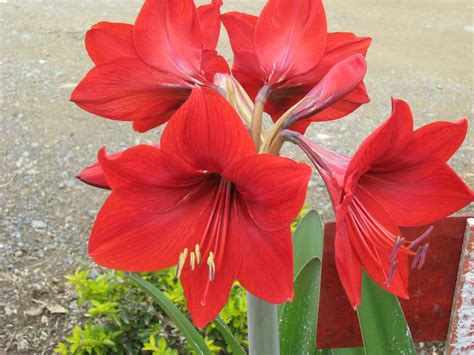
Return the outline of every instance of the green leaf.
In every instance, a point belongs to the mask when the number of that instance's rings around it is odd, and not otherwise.
[[[298,275],[301,270],[307,262],[314,258],[319,258],[322,262],[323,246],[323,237],[324,237],[322,220],[315,210],[310,210],[303,218],[297,227],[293,235],[294,255],[294,274]]]
[[[282,311],[280,321],[280,332],[281,336],[280,341],[282,354],[309,354],[315,349],[317,320],[318,312],[319,294],[321,263],[319,259],[314,258],[305,265],[297,277],[295,283],[295,296],[293,302],[286,304]]]
[[[316,354],[319,355],[365,355],[365,351],[364,348],[360,347],[357,347],[353,348],[342,348],[328,349],[318,350]]]
[[[232,351],[233,355],[245,355],[246,353],[240,345],[236,338],[234,336],[229,328],[224,321],[220,316],[217,316],[214,322],[217,328],[222,335]]]
[[[178,308],[157,288],[152,284],[142,279],[139,275],[132,273],[126,273],[132,279],[155,300],[163,311],[169,316],[197,354],[203,354],[210,355],[211,353],[202,336],[198,332],[192,324]]]
[[[414,345],[409,328],[407,324],[402,310],[397,297],[383,289],[364,272],[362,282],[362,302],[358,309],[358,315],[365,348],[367,354],[416,354]]]
[[[295,294],[293,302],[286,303],[281,307],[280,318],[280,345],[282,354],[315,354],[316,334],[319,302],[323,244],[323,231],[321,217],[312,209],[301,221],[296,229],[293,237],[294,245],[294,268],[296,276],[294,286]]]

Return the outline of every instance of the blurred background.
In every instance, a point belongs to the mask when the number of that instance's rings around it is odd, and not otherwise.
[[[111,153],[139,143],[150,143],[159,141],[159,129],[140,135],[131,130],[131,124],[105,120],[81,110],[69,101],[70,92],[92,66],[84,47],[84,34],[91,25],[102,20],[133,23],[142,2],[137,0],[0,0],[0,232],[0,352],[49,353],[71,328],[78,316],[73,294],[64,284],[64,275],[73,272],[79,265],[89,265],[87,254],[87,238],[95,216],[108,193],[85,185],[73,178],[81,169],[95,161],[98,149],[105,145]],[[326,0],[329,31],[346,31],[374,38],[368,53],[368,71],[366,82],[372,101],[348,117],[334,122],[314,124],[309,131],[310,137],[328,147],[346,154],[352,154],[363,139],[387,117],[391,109],[390,96],[406,99],[412,106],[416,127],[438,119],[453,120],[474,115],[473,74],[474,6],[472,0]],[[474,186],[473,159],[473,128],[469,129],[468,139],[450,163],[470,186]],[[330,219],[332,215],[322,181],[313,177],[307,204],[321,210],[324,217]],[[242,11],[258,14],[266,1],[258,0],[226,0],[222,11]],[[232,56],[226,32],[222,29],[219,51],[231,62]],[[55,305],[57,312],[34,313],[39,301]],[[285,147],[283,153],[304,161],[304,156],[292,147]]]

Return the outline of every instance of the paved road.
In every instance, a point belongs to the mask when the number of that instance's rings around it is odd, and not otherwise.
[[[1,117],[0,122],[0,331],[0,350],[10,344],[10,350],[32,352],[50,349],[77,314],[71,310],[68,317],[51,315],[46,312],[42,316],[28,316],[23,313],[36,305],[30,299],[48,300],[67,307],[72,297],[62,285],[63,274],[86,262],[86,240],[94,216],[106,194],[84,186],[72,178],[81,168],[94,160],[97,150],[106,143],[111,152],[139,143],[157,141],[158,135],[156,131],[141,135],[134,134],[129,125],[103,120],[80,110],[68,101],[71,90],[91,66],[83,46],[83,35],[90,25],[101,20],[133,22],[141,1],[118,0],[46,1],[37,0],[23,1],[0,0]],[[315,125],[310,131],[310,136],[344,153],[352,153],[364,137],[388,116],[391,96],[407,99],[412,104],[417,126],[441,118],[451,120],[473,115],[473,6],[471,1],[459,0],[404,1],[386,0],[330,0],[326,2],[330,31],[349,31],[373,37],[374,42],[368,56],[369,70],[366,81],[372,102],[342,121]],[[470,129],[469,139],[451,162],[465,179],[473,186],[473,130]],[[223,11],[242,10],[258,13],[265,1],[227,0]],[[316,178],[312,183],[310,202],[322,209],[327,217],[330,213],[321,182]],[[224,32],[219,48],[230,61],[231,55]],[[302,159],[302,155],[291,148],[286,153]]]

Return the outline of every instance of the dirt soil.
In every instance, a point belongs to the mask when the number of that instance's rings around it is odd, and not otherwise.
[[[74,179],[76,173],[95,160],[98,149],[104,145],[112,152],[140,143],[158,142],[159,130],[142,135],[133,132],[130,124],[108,121],[84,112],[68,101],[71,91],[92,65],[85,51],[83,40],[85,32],[91,25],[99,21],[133,22],[142,1],[118,0],[0,0],[0,63],[1,68],[0,177],[0,352],[23,353],[50,353],[59,339],[69,332],[79,313],[74,305],[74,294],[64,286],[64,275],[72,272],[80,265],[90,265],[86,250],[88,236],[93,219],[108,193],[84,185]],[[312,138],[342,153],[351,154],[365,137],[386,118],[390,110],[390,96],[404,98],[410,102],[417,126],[439,119],[453,120],[474,115],[473,90],[473,3],[469,0],[441,0],[419,1],[327,0],[326,6],[330,31],[349,31],[373,37],[374,41],[368,56],[369,69],[366,82],[372,101],[349,117],[339,121],[314,125],[309,133]],[[473,187],[473,131],[471,127],[467,141],[452,160],[452,164],[466,181]],[[313,178],[307,202],[321,210],[326,218],[331,218],[330,208],[321,180]],[[227,0],[223,11],[237,10],[258,13],[265,1]],[[230,61],[231,53],[224,30],[219,48]],[[303,155],[290,146],[283,151],[298,159],[304,159]]]

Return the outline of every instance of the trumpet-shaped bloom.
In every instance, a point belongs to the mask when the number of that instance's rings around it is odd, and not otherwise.
[[[71,100],[86,111],[112,120],[133,121],[134,130],[143,132],[165,123],[188,98],[193,87],[197,86],[214,87],[213,78],[216,72],[229,72],[227,63],[215,50],[220,30],[220,14],[221,0],[213,0],[211,4],[196,8],[192,0],[146,0],[134,24],[101,22],[93,26],[86,34],[86,48],[95,66],[83,79],[72,93]]]
[[[365,55],[371,42],[370,38],[358,37],[351,33],[327,33],[326,15],[321,0],[269,0],[259,17],[236,12],[227,13],[221,16],[228,33],[234,54],[232,72],[253,99],[263,86],[268,97],[265,109],[275,119],[303,98],[327,73],[335,64],[355,54]],[[369,101],[364,84],[360,83],[356,88],[324,110],[291,128],[303,132],[311,121],[321,121],[337,119],[350,113],[363,104]]]
[[[194,322],[198,327],[203,327],[214,318],[225,304],[233,283],[236,279],[252,294],[271,303],[281,303],[293,298],[293,258],[290,225],[302,206],[311,172],[310,167],[287,158],[265,154],[257,154],[255,147],[243,123],[231,106],[218,94],[210,89],[196,87],[187,101],[177,112],[164,130],[159,147],[140,145],[114,156],[106,156],[104,149],[99,152],[100,171],[94,166],[95,179],[89,179],[93,174],[82,174],[84,180],[95,185],[109,186],[112,191],[96,219],[89,242],[89,253],[96,262],[109,268],[135,272],[155,271],[177,265],[177,276],[181,278],[188,307]],[[97,174],[102,176],[103,180],[97,180]]]
[[[446,162],[460,146],[467,132],[467,120],[463,119],[455,123],[443,122],[432,123],[413,131],[413,121],[409,106],[403,101],[394,99],[391,117],[365,140],[351,159],[318,146],[296,132],[285,131],[284,135],[303,149],[311,159],[323,178],[330,194],[336,215],[336,263],[339,276],[352,306],[356,308],[360,303],[360,293],[362,269],[366,270],[371,277],[383,287],[397,296],[408,298],[407,286],[409,269],[408,256],[415,255],[413,249],[428,237],[430,229],[415,241],[405,241],[400,234],[399,226],[420,226],[432,223],[455,212],[473,201],[474,194]],[[428,243],[418,248],[414,261],[416,266],[420,267],[426,255]]]

